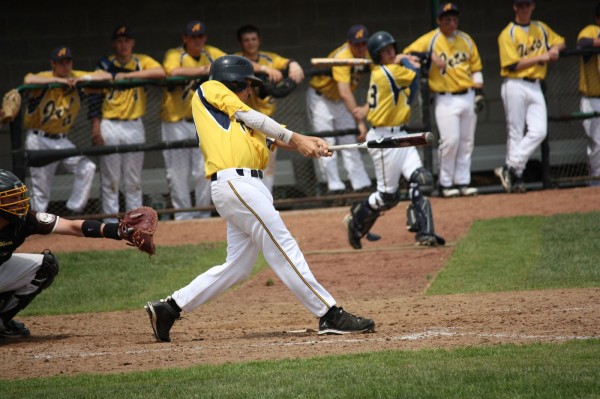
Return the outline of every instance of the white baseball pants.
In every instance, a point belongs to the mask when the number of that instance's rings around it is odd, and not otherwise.
[[[501,94],[505,110],[508,133],[506,160],[506,165],[513,168],[517,175],[521,175],[530,157],[547,135],[547,110],[545,101],[539,81],[530,82],[519,79],[505,79],[501,87]]]
[[[355,129],[357,123],[342,101],[332,101],[318,94],[315,89],[309,87],[307,94],[307,108],[310,121],[314,132]],[[347,172],[353,190],[357,191],[371,186],[371,182],[360,155],[359,151],[341,151],[344,168]],[[328,184],[328,190],[332,191],[345,190],[346,187],[339,175],[337,155],[335,151],[332,157],[322,157],[318,160],[321,170]],[[354,134],[334,137],[328,137],[322,138],[331,145],[338,144],[352,144],[357,142]]]
[[[583,121],[583,125],[588,139],[587,153],[590,167],[590,177],[600,178],[600,118],[588,118]],[[586,113],[595,112],[600,112],[600,98],[582,97],[580,105],[581,105],[581,112]],[[593,181],[589,184],[596,185],[600,185],[600,181]]]
[[[211,183],[212,198],[217,211],[227,222],[227,255],[225,263],[214,267],[197,277],[188,285],[173,293],[172,297],[183,310],[189,312],[220,294],[233,285],[248,278],[255,264],[259,251],[262,252],[267,262],[277,275],[309,311],[318,317],[322,316],[336,303],[332,296],[316,281],[296,241],[283,223],[279,213],[272,204],[273,197],[260,178],[250,177],[249,169],[244,171],[244,176],[239,176],[235,169],[227,169],[217,172],[217,180]]]
[[[475,129],[477,118],[474,108],[474,91],[470,90],[466,93],[461,95],[443,94],[435,94],[435,114],[437,126],[440,134],[440,140],[438,150],[438,155],[440,167],[439,184],[444,187],[450,187],[454,185],[469,185],[471,181],[471,159],[474,146]]]
[[[130,152],[113,154],[100,157],[102,194],[102,204],[103,212],[107,214],[114,214],[119,213],[119,188],[122,175],[124,186],[126,211],[142,206],[142,195],[141,176],[144,158],[144,152]],[[102,119],[100,126],[102,137],[106,145],[144,144],[145,140],[145,131],[141,118],[134,120],[128,121]],[[118,222],[118,218],[105,218],[103,222],[108,223]]]
[[[165,161],[167,181],[170,189],[171,201],[175,209],[188,208],[192,207],[190,192],[189,179],[190,173],[194,181],[195,207],[206,207],[211,205],[210,190],[210,182],[205,176],[204,160],[199,147],[168,150],[163,150],[163,156]],[[174,123],[162,122],[161,127],[162,141],[167,142],[198,139],[194,122],[182,120]],[[185,220],[195,218],[203,218],[212,216],[209,210],[200,212],[178,212],[174,215],[175,220]]]
[[[60,164],[70,173],[74,174],[73,184],[70,196],[65,206],[70,210],[76,212],[82,212],[88,201],[95,172],[96,166],[90,159],[84,156],[74,156],[40,167],[30,167],[30,173],[32,184],[32,193],[31,204],[32,208],[40,212],[46,212],[50,201],[53,185],[53,180],[57,169]],[[72,148],[76,146],[67,138],[54,139],[34,134],[32,129],[28,129],[25,147],[29,150],[58,150]]]

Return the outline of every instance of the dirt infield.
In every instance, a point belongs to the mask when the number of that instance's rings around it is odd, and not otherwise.
[[[271,270],[266,270],[250,281],[191,313],[176,323],[172,331],[173,343],[155,343],[142,303],[137,311],[40,317],[20,317],[32,331],[32,337],[22,341],[0,342],[1,378],[8,379],[87,373],[116,373],[139,370],[267,359],[293,358],[394,349],[409,349],[486,345],[502,343],[552,342],[593,337],[600,338],[600,289],[570,289],[425,297],[423,292],[451,253],[455,242],[466,233],[474,220],[519,215],[548,215],[560,213],[585,212],[600,209],[600,187],[530,192],[517,195],[500,194],[458,199],[432,199],[436,229],[449,242],[446,247],[427,249],[413,246],[413,235],[406,232],[404,202],[377,221],[374,231],[384,236],[379,242],[367,243],[362,251],[352,250],[346,242],[344,227],[341,222],[348,207],[282,213],[283,218],[301,246],[315,276],[347,310],[376,319],[376,333],[339,336],[316,336],[316,318],[303,308]],[[225,240],[225,225],[220,218],[186,222],[164,222],[159,225],[156,241],[160,252],[160,246]],[[20,251],[39,251],[47,246],[57,253],[84,249],[123,249],[121,242],[53,237],[31,237]],[[272,287],[264,284],[270,277],[276,282]]]

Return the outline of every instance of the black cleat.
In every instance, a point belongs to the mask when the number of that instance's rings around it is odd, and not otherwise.
[[[351,214],[348,214],[344,219],[344,223],[347,228],[347,233],[349,244],[355,249],[361,249],[362,247],[360,240],[362,235],[355,229],[353,222],[353,218]]]
[[[147,302],[145,308],[150,318],[151,324],[156,340],[160,342],[170,342],[171,340],[169,334],[170,330],[175,322],[180,318],[180,313],[172,306],[167,302],[172,301],[171,296],[166,299],[161,299],[157,301],[153,301]]]
[[[355,316],[345,311],[341,307],[333,306],[329,310],[325,315],[320,318],[318,335],[327,334],[338,334],[357,333],[370,331],[374,331],[375,325],[373,320]]]
[[[7,338],[15,338],[26,337],[30,336],[30,330],[25,327],[24,323],[14,320],[10,320],[4,324],[6,325],[3,330],[0,330],[0,337]]]

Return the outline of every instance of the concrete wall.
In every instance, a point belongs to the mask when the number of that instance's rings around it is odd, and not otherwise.
[[[49,68],[49,53],[52,48],[63,44],[71,47],[75,57],[75,69],[92,70],[99,56],[110,52],[110,33],[117,24],[124,23],[130,25],[137,35],[136,51],[148,54],[161,61],[166,49],[176,46],[180,41],[181,28],[190,20],[199,19],[207,24],[209,43],[231,53],[238,49],[234,31],[243,24],[250,23],[258,25],[263,31],[263,48],[275,51],[296,59],[307,68],[311,57],[324,56],[342,41],[349,26],[359,22],[366,24],[371,31],[386,30],[395,36],[401,48],[431,29],[432,1],[382,0],[363,1],[351,0],[292,0],[284,1],[260,0],[251,2],[236,0],[206,1],[184,1],[132,0],[125,2],[98,0],[93,2],[65,0],[52,7],[29,1],[7,3],[0,17],[0,94],[19,85],[27,72],[43,70]],[[477,145],[496,145],[505,143],[504,113],[499,96],[500,86],[497,41],[498,34],[513,17],[512,0],[490,1],[455,1],[461,10],[460,29],[472,35],[478,45],[484,64],[485,87],[488,109],[479,119]],[[545,21],[556,31],[566,37],[568,47],[573,47],[578,31],[591,21],[596,0],[579,0],[571,2],[556,0],[540,0],[533,18]],[[0,167],[7,168],[11,166],[7,126],[0,129]]]

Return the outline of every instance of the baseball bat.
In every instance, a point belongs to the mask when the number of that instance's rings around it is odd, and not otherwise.
[[[433,143],[434,137],[431,132],[423,132],[419,133],[416,133],[399,136],[387,137],[368,141],[361,143],[328,146],[330,151],[350,149],[371,148],[398,148],[429,145]]]
[[[337,66],[344,66],[365,65],[369,65],[373,62],[369,59],[355,58],[342,59],[328,58],[312,58],[310,63],[314,66],[326,67]]]

